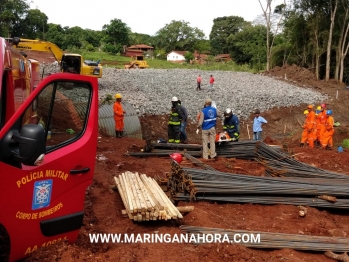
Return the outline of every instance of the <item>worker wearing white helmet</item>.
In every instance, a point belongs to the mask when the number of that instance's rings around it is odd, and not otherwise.
[[[175,96],[171,98],[172,105],[169,118],[168,127],[168,142],[171,143],[180,143],[180,128],[181,122],[184,118],[184,114],[180,107],[179,103],[178,102],[178,98]]]
[[[237,116],[233,114],[232,110],[229,108],[227,108],[224,113],[223,128],[228,134],[230,136],[231,140],[236,142],[238,141],[240,136],[239,133],[239,120]]]
[[[117,93],[115,96],[116,101],[114,104],[113,108],[115,125],[115,129],[116,137],[119,138],[123,137],[124,121],[124,116],[126,113],[123,109],[121,102],[122,101],[122,97],[120,93]]]

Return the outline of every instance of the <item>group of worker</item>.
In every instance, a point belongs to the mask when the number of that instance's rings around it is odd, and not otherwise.
[[[314,105],[308,105],[306,110],[303,112],[306,117],[303,127],[302,139],[301,137],[300,147],[304,147],[307,143],[311,148],[318,147],[323,149],[327,149],[331,150],[333,146],[334,124],[334,120],[332,116],[332,110],[327,108],[326,104],[321,104],[321,106],[318,106],[314,112]]]

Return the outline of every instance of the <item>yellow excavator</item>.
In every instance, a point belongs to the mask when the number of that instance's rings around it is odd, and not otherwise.
[[[137,68],[142,69],[149,68],[149,66],[147,62],[144,57],[144,55],[136,55],[131,57],[131,60],[129,64],[124,65],[125,69],[135,69]]]
[[[52,53],[56,60],[59,64],[62,72],[67,72],[84,75],[100,78],[102,77],[102,68],[101,63],[90,60],[84,60],[82,56],[78,54],[65,53],[56,45],[50,42],[43,41],[37,40],[25,39],[15,37],[6,39],[11,42],[14,48],[25,52],[26,50],[48,52]]]

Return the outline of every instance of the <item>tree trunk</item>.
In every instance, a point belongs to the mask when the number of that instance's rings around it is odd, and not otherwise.
[[[330,1],[331,9],[331,22],[329,34],[327,49],[326,66],[326,81],[328,81],[330,77],[330,62],[331,52],[332,38],[334,23],[336,13],[338,4],[338,0],[335,0],[335,6],[333,10],[332,7],[332,0]]]

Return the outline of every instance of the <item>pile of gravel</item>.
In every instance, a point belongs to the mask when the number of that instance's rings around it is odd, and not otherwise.
[[[168,113],[171,106],[171,97],[176,96],[182,101],[182,105],[188,109],[189,117],[194,120],[198,113],[202,108],[206,98],[211,98],[216,104],[218,109],[221,113],[229,106],[235,114],[242,118],[246,118],[252,113],[254,109],[259,108],[262,112],[275,107],[296,106],[304,103],[311,104],[325,100],[327,97],[316,91],[295,86],[285,82],[269,77],[256,74],[241,72],[215,71],[210,71],[179,69],[148,69],[144,70],[138,69],[131,70],[108,68],[103,68],[103,76],[99,81],[99,97],[102,101],[108,94],[113,95],[120,92],[123,96],[123,101],[131,103],[139,115],[148,114],[159,115]],[[196,91],[196,79],[199,74],[202,76],[202,91]],[[214,90],[210,90],[209,83],[209,78],[211,74],[215,77]],[[52,71],[57,70],[57,66],[51,65],[45,67],[45,73]]]

